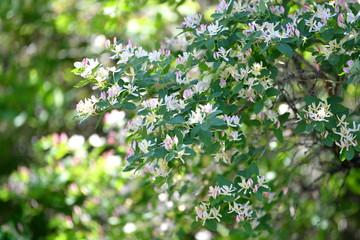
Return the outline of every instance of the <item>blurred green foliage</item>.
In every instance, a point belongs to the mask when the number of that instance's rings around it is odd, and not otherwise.
[[[74,115],[73,110],[76,100],[83,96],[75,96],[75,91],[72,87],[75,81],[71,70],[75,61],[81,59],[85,56],[90,56],[101,51],[106,38],[117,36],[123,39],[131,39],[135,42],[139,42],[148,47],[153,47],[155,42],[163,40],[166,35],[171,35],[164,26],[172,28],[172,24],[180,21],[181,13],[174,8],[184,2],[171,1],[172,4],[163,4],[153,7],[161,1],[138,1],[52,0],[2,0],[0,4],[0,56],[1,60],[0,73],[1,80],[0,85],[0,145],[2,149],[0,153],[0,174],[8,174],[20,164],[30,164],[31,145],[38,137],[50,132],[66,130],[75,132],[78,127],[76,122],[71,120]],[[189,1],[190,7],[195,4]],[[81,130],[84,134],[85,126]]]

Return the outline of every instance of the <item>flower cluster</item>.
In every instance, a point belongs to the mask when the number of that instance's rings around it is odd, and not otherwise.
[[[358,146],[358,142],[356,139],[357,135],[353,134],[360,131],[360,124],[356,124],[354,121],[351,128],[349,123],[345,121],[346,115],[343,115],[340,119],[337,115],[338,122],[336,126],[340,128],[340,131],[338,133],[336,129],[333,129],[333,132],[341,137],[342,138],[334,143],[341,148],[340,153],[345,149],[348,151],[351,146],[355,147]]]
[[[253,216],[254,211],[252,209],[252,205],[250,205],[250,201],[245,199],[249,198],[248,197],[247,193],[249,194],[251,190],[255,194],[261,187],[261,192],[269,192],[270,188],[266,184],[265,177],[255,176],[257,177],[257,181],[256,185],[251,177],[246,180],[243,176],[241,181],[236,184],[240,187],[234,187],[232,183],[227,184],[229,185],[215,186],[209,186],[208,196],[211,197],[209,202],[201,202],[200,206],[195,208],[196,214],[196,221],[203,220],[203,226],[206,222],[206,220],[215,219],[220,222],[222,217],[221,213],[227,214],[236,214],[235,220],[238,222],[246,220],[250,220]],[[238,194],[244,194],[242,196]],[[244,199],[246,202],[244,205]],[[214,207],[218,205],[218,207]]]
[[[306,113],[304,115],[305,119],[310,118],[308,121],[324,121],[328,122],[328,120],[326,118],[333,116],[333,115],[330,110],[331,105],[326,102],[321,102],[317,105],[314,103],[308,106],[308,109],[302,110]]]

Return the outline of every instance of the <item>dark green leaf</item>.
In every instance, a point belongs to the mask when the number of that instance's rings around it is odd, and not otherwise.
[[[171,119],[169,123],[172,124],[180,124],[184,122],[185,122],[185,120],[183,116],[181,115],[176,115],[175,117]]]
[[[135,104],[130,102],[125,102],[127,103],[122,104],[122,108],[126,109],[127,110],[135,110],[136,109],[136,105]]]
[[[287,44],[283,43],[280,44],[275,46],[277,50],[278,50],[287,57],[291,58],[293,55],[293,51],[291,47]]]
[[[282,131],[281,129],[276,128],[274,129],[273,130],[273,131],[276,137],[279,141],[279,142],[283,143],[284,141]]]

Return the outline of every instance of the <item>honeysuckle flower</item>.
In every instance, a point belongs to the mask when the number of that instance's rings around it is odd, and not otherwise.
[[[170,150],[175,146],[178,144],[178,138],[175,136],[172,138],[167,134],[163,144],[164,144],[164,146],[166,150]]]
[[[167,177],[168,175],[171,171],[171,170],[169,171],[167,164],[167,162],[165,160],[161,159],[158,162],[158,167],[154,168],[154,172],[153,173],[155,177],[159,176],[163,177]]]
[[[182,72],[177,72],[175,73],[176,77],[176,82],[180,84],[186,84],[190,83],[193,79],[189,79],[187,75],[186,74],[183,78],[182,76]]]
[[[138,143],[138,146],[141,152],[143,152],[145,154],[149,153],[149,152],[148,148],[155,145],[155,143],[150,143],[152,142],[145,139],[144,139]]]
[[[341,125],[347,126],[349,123],[345,121],[346,117],[346,115],[343,115],[340,119],[339,116],[336,116],[338,120],[338,122],[336,126],[338,127],[343,126]]]
[[[91,98],[88,98],[83,101],[81,99],[79,102],[76,106],[76,110],[77,110],[79,116],[88,116],[93,115],[96,113],[96,109],[95,104],[100,100],[93,95],[92,94]]]
[[[304,111],[311,120],[316,121],[324,121],[328,122],[327,117],[331,117],[333,115],[330,110],[330,106],[332,105],[328,104],[325,100],[325,102],[320,102],[316,107],[315,103],[312,103],[309,107],[308,105],[308,110],[304,110]]]
[[[197,29],[196,30],[197,35],[201,35],[201,34],[205,33],[205,32],[207,29],[205,24],[201,24],[200,26],[200,30],[199,28]]]
[[[139,92],[138,94],[136,91],[138,88],[139,87],[131,84],[125,84],[123,87],[125,88],[126,92],[130,94],[131,95],[135,96],[139,96]]]
[[[181,160],[183,164],[184,162],[185,164],[184,158],[183,160],[183,156],[190,155],[190,153],[185,153],[185,149],[181,149],[183,150],[177,151],[177,155],[176,158]]]
[[[228,140],[231,141],[239,141],[243,139],[241,137],[239,137],[243,134],[238,132],[239,131],[231,131],[229,134],[230,137],[232,137]]]
[[[232,183],[230,186],[224,185],[221,187],[220,191],[220,195],[230,196],[234,194],[232,193],[236,191],[235,187],[234,189]]]
[[[251,69],[251,73],[256,76],[259,76],[260,75],[262,70],[267,68],[263,67],[263,63],[262,62],[258,63],[255,62],[252,67]]]
[[[199,81],[195,86],[194,84],[192,91],[193,89],[194,93],[201,93],[206,91],[206,89],[207,91],[210,85],[210,83],[205,81]]]
[[[225,61],[229,61],[229,58],[227,56],[232,49],[233,48],[231,48],[227,50],[222,47],[220,47],[217,53],[219,57],[223,58]]]
[[[207,213],[207,209],[208,205],[205,203],[200,203],[202,204],[198,207],[195,207],[195,210],[197,215],[195,219],[197,222],[199,219],[203,220],[203,222],[202,226],[204,226],[204,225],[206,221],[206,220],[211,219],[211,218],[208,212]]]
[[[354,66],[354,61],[350,60],[348,61],[347,62],[347,67],[343,67],[343,71],[346,73],[350,73],[351,68]]]
[[[207,26],[207,31],[208,31],[207,35],[212,36],[216,35],[221,32],[225,30],[228,30],[226,29],[228,28],[219,26],[219,22],[217,20],[215,23],[211,23],[208,25]]]
[[[285,10],[283,6],[270,6],[269,9],[272,13],[278,16],[282,16],[280,15],[284,14],[284,10]]]
[[[266,181],[264,176],[257,176],[258,185],[259,187],[270,188],[264,183],[267,183],[267,181]]]
[[[221,188],[218,186],[210,186],[209,188],[209,192],[208,196],[212,196],[215,200],[217,196],[219,193],[220,195]]]
[[[188,124],[201,123],[199,124],[203,123],[204,120],[206,116],[207,115],[203,112],[198,108],[197,108],[195,112],[193,111],[191,111],[191,114],[188,121],[190,123]]]
[[[156,51],[152,51],[154,52],[149,53],[149,60],[152,61],[160,61],[161,54],[159,53],[161,52]]]
[[[176,60],[177,64],[181,64],[185,65],[187,63],[188,59],[191,55],[191,53],[187,52],[183,52],[183,55],[178,55],[178,58]]]
[[[67,144],[68,148],[73,151],[81,149],[85,143],[85,137],[81,135],[76,134],[72,136],[71,136],[68,141]]]
[[[136,117],[128,121],[127,126],[126,128],[130,131],[133,132],[137,132],[143,125],[144,117],[142,116],[136,116]]]
[[[228,126],[233,127],[241,127],[242,125],[240,123],[240,118],[236,115],[231,116],[231,117],[226,115],[225,114],[224,119],[226,122]]]
[[[237,192],[240,192],[244,190],[244,194],[246,194],[246,193],[250,188],[251,190],[251,186],[248,181],[247,182],[245,178],[242,178],[242,181],[237,184],[240,186],[241,189]]]
[[[151,98],[153,99],[149,99],[141,102],[141,105],[144,107],[138,111],[140,111],[146,108],[151,108],[149,109],[153,110],[160,106],[161,104],[161,100],[160,102],[158,98]]]
[[[183,94],[183,98],[186,99],[192,98],[193,94],[194,94],[192,90],[190,89],[186,89],[188,90],[184,90]]]
[[[202,112],[210,114],[211,113],[215,111],[216,111],[217,108],[213,109],[213,108],[212,104],[208,103],[209,104],[203,105],[201,106],[201,110]]]
[[[219,162],[221,161],[227,164],[229,164],[231,160],[232,155],[230,150],[226,151],[225,152],[225,148],[223,146],[220,151],[212,155],[214,158],[215,162]]]
[[[185,17],[184,19],[185,21],[181,23],[181,26],[187,28],[194,28],[199,24],[200,24],[202,16],[201,14],[197,14],[197,15]]]
[[[210,209],[210,214],[211,218],[216,219],[219,223],[220,221],[220,217],[221,217],[223,216],[219,213],[220,211],[220,205],[218,208],[214,208],[214,207]]]
[[[216,13],[222,13],[226,12],[229,6],[229,4],[224,0],[223,0],[219,3],[220,4],[215,6]]]

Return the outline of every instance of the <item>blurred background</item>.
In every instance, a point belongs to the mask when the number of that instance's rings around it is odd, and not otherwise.
[[[126,146],[122,129],[125,123],[125,113],[117,111],[107,114],[102,124],[95,130],[96,117],[81,125],[74,119],[76,102],[90,95],[91,88],[72,88],[81,79],[71,73],[74,61],[80,61],[84,58],[96,58],[103,49],[105,39],[131,40],[136,44],[152,50],[157,44],[168,43],[170,38],[178,33],[178,27],[183,17],[201,12],[209,19],[213,7],[219,1],[205,0],[198,1],[184,0],[0,0],[0,213],[0,239],[196,239],[238,239],[241,234],[231,237],[225,228],[220,228],[216,234],[204,229],[191,229],[194,202],[198,201],[190,193],[195,191],[202,180],[199,173],[187,176],[181,189],[171,196],[160,189],[153,189],[147,180],[151,169],[146,169],[138,175],[120,172],[125,163]],[[309,189],[300,184],[294,189],[283,188],[279,198],[273,197],[271,204],[277,215],[270,223],[275,230],[270,230],[257,239],[323,239],[359,239],[360,172],[357,168],[324,177],[326,188],[311,185]],[[280,181],[298,183],[303,181],[314,166],[311,159],[291,159],[292,152],[278,151],[264,156],[267,161],[265,168],[272,169],[272,177],[279,176]],[[351,95],[355,96],[359,92],[354,85]],[[301,167],[292,169],[293,164]]]

